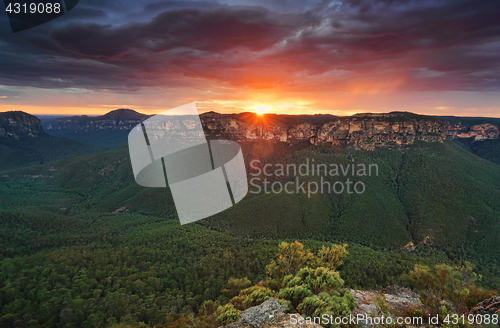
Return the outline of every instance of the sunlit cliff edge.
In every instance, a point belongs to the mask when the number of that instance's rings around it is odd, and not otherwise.
[[[200,115],[207,136],[217,138],[225,138],[244,141],[261,139],[265,140],[290,143],[307,141],[316,145],[339,145],[345,143],[351,143],[359,148],[368,149],[373,149],[378,146],[411,144],[418,140],[429,142],[439,142],[446,139],[467,138],[472,138],[476,141],[490,140],[499,138],[500,130],[498,126],[490,123],[467,125],[460,122],[452,122],[432,116],[423,116],[405,112],[396,112],[384,114],[361,114],[345,117],[339,117],[328,115],[278,115],[272,114],[258,115],[254,113],[224,114],[209,112]],[[104,130],[116,130],[120,131],[129,130],[150,116],[126,109],[120,109],[98,117],[79,116],[60,118],[46,125],[45,129],[50,132],[56,130],[67,130],[85,132]]]

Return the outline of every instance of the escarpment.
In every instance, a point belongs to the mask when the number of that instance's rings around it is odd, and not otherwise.
[[[231,139],[237,141],[265,140],[278,142],[293,143],[306,141],[316,145],[338,145],[348,143],[363,149],[373,149],[380,146],[401,145],[411,144],[416,141],[433,142],[441,142],[446,139],[465,138],[471,138],[475,141],[481,141],[499,138],[500,130],[498,126],[488,123],[479,124],[470,126],[460,123],[454,123],[432,116],[425,116],[402,112],[397,112],[382,114],[357,114],[352,116],[340,117],[328,115],[302,115],[298,116],[269,114],[259,115],[253,113],[223,114],[212,112],[200,114],[203,127],[208,137]],[[44,126],[48,130],[62,130],[88,132],[107,130],[127,131],[151,116],[143,114],[127,109],[119,109],[97,117],[79,116],[60,118]]]
[[[240,119],[237,115],[210,113],[201,114],[202,123],[208,136],[228,138],[242,141],[259,139],[291,143],[302,141],[308,141],[312,144],[319,145],[339,145],[345,143],[353,143],[357,148],[372,149],[379,146],[411,144],[418,140],[426,142],[441,142],[446,139],[463,138],[472,138],[476,141],[495,139],[499,137],[500,131],[498,127],[492,124],[482,124],[468,127],[460,123],[452,123],[429,117],[415,115],[411,118],[406,118],[405,113],[381,114],[364,114],[345,117],[334,118],[326,122],[318,124],[303,122],[292,124],[280,120],[278,115],[254,116],[253,120]]]

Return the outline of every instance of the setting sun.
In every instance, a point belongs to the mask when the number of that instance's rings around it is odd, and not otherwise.
[[[262,115],[270,112],[271,108],[272,110],[271,106],[263,105],[259,105],[261,106],[256,106],[254,107],[255,111],[258,115]]]

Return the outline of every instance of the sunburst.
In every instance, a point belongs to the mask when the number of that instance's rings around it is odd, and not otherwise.
[[[254,108],[255,112],[259,115],[262,115],[268,113],[272,110],[272,107],[267,105],[257,105],[259,106],[254,106]]]

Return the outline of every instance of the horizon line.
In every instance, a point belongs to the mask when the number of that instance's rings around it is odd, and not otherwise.
[[[258,115],[262,116],[271,115],[305,116],[328,115],[338,117],[350,117],[358,115],[378,115],[396,113],[407,113],[421,116],[442,117],[474,118],[496,119],[500,119],[500,116],[496,117],[492,116],[471,116],[449,115],[423,114],[407,111],[400,111],[378,112],[361,112],[349,115],[338,115],[327,113],[267,113],[259,114],[255,112],[249,111],[244,111],[228,113],[222,113],[211,110],[207,111],[202,111],[198,113],[200,114],[213,113],[217,114],[226,115],[236,115],[246,113]],[[0,113],[13,112],[23,112],[37,117],[39,116],[64,117],[75,117],[80,116],[95,117],[99,117],[121,109],[131,110],[139,114],[152,116],[156,114],[146,114],[138,111],[131,108],[118,108],[100,115],[84,114],[33,114],[25,111],[13,110],[0,110]]]

